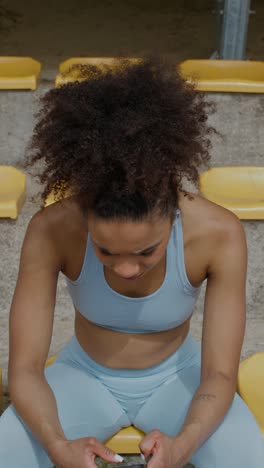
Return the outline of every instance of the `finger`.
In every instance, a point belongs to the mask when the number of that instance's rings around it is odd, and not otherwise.
[[[160,457],[158,453],[154,453],[150,460],[149,460],[147,464],[147,468],[156,468],[154,467],[158,468],[156,467],[161,466],[163,465],[160,465]]]
[[[151,459],[153,455],[153,454],[148,455],[150,456],[145,457],[143,453],[141,453],[140,456],[143,461],[144,466],[145,465],[149,465],[148,464]],[[156,448],[152,449],[155,450],[155,449]]]
[[[162,448],[157,441],[152,451],[152,455],[147,461],[147,468],[156,468],[160,466],[165,466],[161,464],[162,460]]]
[[[159,431],[155,430],[153,431],[152,431],[143,438],[139,445],[141,452],[144,454],[145,458],[149,456],[152,453],[156,443],[157,439],[160,435]]]
[[[105,446],[95,439],[91,441],[93,446],[92,449],[93,453],[99,456],[106,461],[113,462],[119,462],[123,461],[123,457],[117,454],[112,450]]]
[[[85,463],[85,468],[97,468],[97,464],[96,466],[94,459],[95,461],[95,455],[92,453],[91,453],[90,449],[87,448],[85,451],[84,459]]]

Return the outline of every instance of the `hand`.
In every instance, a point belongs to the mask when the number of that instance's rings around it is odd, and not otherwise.
[[[58,440],[52,443],[49,447],[50,456],[57,468],[98,468],[94,461],[96,456],[99,456],[106,461],[113,463],[122,461],[122,458],[110,449],[106,447],[93,437],[84,438],[73,440]]]
[[[152,455],[152,457],[146,466],[149,468],[182,468],[187,463],[189,458],[183,445],[177,437],[173,438],[168,436],[164,434],[158,430],[153,430],[148,434],[144,437],[140,444],[140,449],[144,456],[146,458]]]

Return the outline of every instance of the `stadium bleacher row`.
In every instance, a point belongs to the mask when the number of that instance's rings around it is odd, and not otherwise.
[[[184,78],[188,80],[195,80],[197,88],[201,91],[214,92],[264,93],[264,62],[239,60],[201,60],[198,59],[194,60],[186,60],[180,64],[180,70]],[[41,70],[41,63],[33,58],[27,57],[0,57],[0,89],[25,89],[34,90],[37,88]],[[76,79],[72,70],[74,65],[83,64],[91,64],[98,65],[111,64],[115,58],[109,57],[75,57],[67,60],[59,64],[59,71],[54,82],[57,86]],[[140,59],[132,58],[130,60],[135,61]]]

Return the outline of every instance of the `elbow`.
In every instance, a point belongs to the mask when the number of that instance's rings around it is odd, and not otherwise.
[[[37,369],[32,368],[23,366],[18,368],[16,367],[9,367],[8,374],[8,388],[11,401],[14,402],[24,394],[28,390],[28,386],[33,379],[40,378],[44,378],[44,370],[41,372]]]
[[[210,371],[206,372],[206,373],[202,379],[207,381],[210,380],[214,380],[215,382],[219,382],[219,384],[225,385],[225,386],[230,388],[231,389],[235,392],[237,387],[237,374],[236,372],[232,373],[222,372],[224,371],[219,371],[213,370],[215,371]]]

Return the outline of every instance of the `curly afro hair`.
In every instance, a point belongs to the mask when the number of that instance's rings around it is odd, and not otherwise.
[[[206,123],[213,106],[205,100],[204,96],[182,78],[176,66],[166,60],[154,56],[134,61],[122,58],[116,59],[112,65],[97,66],[91,65],[74,67],[75,81],[49,91],[41,99],[42,108],[37,115],[38,119],[30,145],[25,167],[30,168],[40,161],[42,170],[38,173],[39,180],[44,186],[42,197],[43,202],[52,190],[57,200],[68,194],[75,195],[84,214],[91,210],[95,215],[104,219],[120,219],[141,220],[155,213],[173,218],[178,204],[178,193],[183,190],[182,183],[185,177],[197,186],[199,181],[199,167],[208,165],[211,145],[210,134],[215,130]]]

